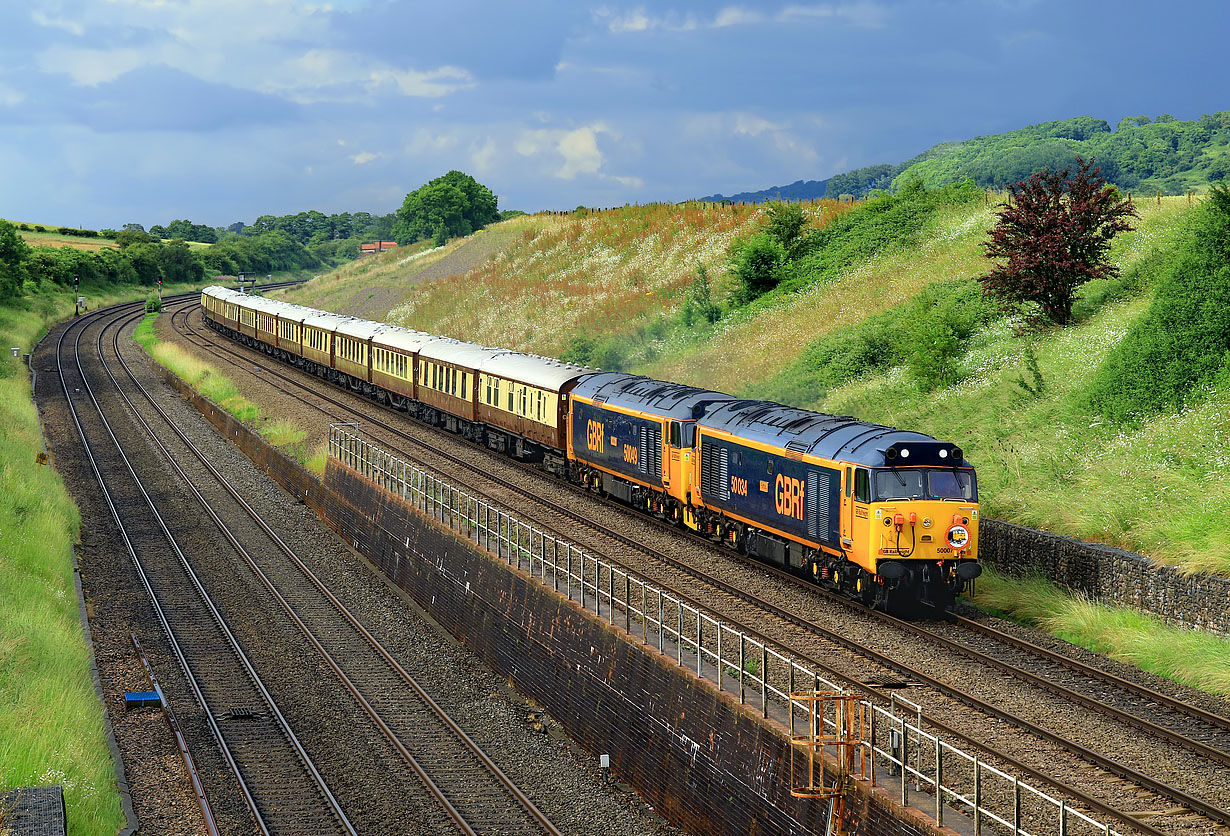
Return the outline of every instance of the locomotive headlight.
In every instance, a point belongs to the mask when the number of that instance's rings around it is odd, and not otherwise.
[[[908,458],[910,454],[909,448],[902,448],[899,455],[903,458]]]
[[[923,527],[928,528],[932,526],[932,521],[929,517],[925,517],[922,522]]]
[[[948,457],[948,449],[941,448],[938,452],[939,458],[943,459]]]

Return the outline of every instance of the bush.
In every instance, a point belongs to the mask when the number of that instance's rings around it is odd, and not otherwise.
[[[769,380],[749,387],[744,396],[770,399],[797,406],[812,405],[824,398],[832,389],[863,376],[904,364],[919,386],[927,391],[959,380],[957,361],[968,338],[996,316],[993,306],[983,297],[979,285],[973,279],[933,284],[913,298],[851,326],[836,330],[808,345],[797,361]]]
[[[1201,397],[1200,390],[1224,380],[1230,372],[1230,187],[1214,185],[1207,201],[1194,212],[1189,234],[1163,276],[1152,303],[1098,369],[1090,386],[1089,406],[1110,420],[1125,424],[1169,409],[1180,409]]]
[[[144,309],[147,313],[160,312],[162,308],[162,301],[159,295],[155,294],[150,294],[145,301]]]
[[[783,268],[786,262],[786,251],[781,242],[766,232],[760,232],[734,242],[729,255],[730,269],[739,282],[736,292],[738,303],[750,302],[777,286],[782,278]]]

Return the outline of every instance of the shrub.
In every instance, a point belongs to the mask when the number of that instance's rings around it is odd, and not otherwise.
[[[1194,212],[1188,237],[1164,273],[1152,303],[1097,370],[1090,387],[1089,405],[1108,419],[1124,424],[1169,409],[1180,409],[1199,398],[1200,390],[1226,376],[1230,359],[1230,187],[1214,185],[1207,201]]]
[[[752,301],[777,286],[782,277],[782,269],[786,262],[786,248],[775,238],[764,231],[733,242],[729,257],[731,270],[739,282],[737,290],[737,301],[744,303]]]
[[[144,310],[148,313],[159,312],[162,308],[162,301],[159,295],[155,294],[150,294],[145,301]]]

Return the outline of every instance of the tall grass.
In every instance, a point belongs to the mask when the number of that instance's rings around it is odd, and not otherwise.
[[[979,580],[974,604],[1023,623],[1039,627],[1074,644],[1090,649],[1174,681],[1222,696],[1230,695],[1230,640],[1200,631],[1177,628],[1136,611],[1094,603],[1082,596],[1068,594],[1041,580],[1012,580],[990,570]]]
[[[78,512],[55,469],[35,464],[35,455],[42,449],[41,433],[25,367],[6,350],[0,360],[0,470],[0,789],[42,784],[60,784],[64,787],[70,833],[112,836],[123,821],[110,754],[104,738],[102,709],[89,676],[88,652],[80,625],[72,571],[72,550],[80,525]],[[72,294],[52,291],[0,308],[0,343],[28,351],[50,323],[72,313]],[[143,297],[143,289],[131,288],[87,288],[85,294],[98,304]]]

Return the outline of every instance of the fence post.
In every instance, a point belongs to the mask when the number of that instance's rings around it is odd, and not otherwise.
[[[942,745],[938,734],[935,738],[935,777],[936,821],[938,826],[943,827],[943,792]]]
[[[762,718],[768,718],[768,686],[767,681],[768,673],[767,669],[768,665],[768,654],[767,645],[761,643],[761,668],[760,672],[761,686],[762,710]]]
[[[740,631],[739,638],[739,673],[738,671],[740,704],[744,704],[745,700],[744,673],[745,665],[745,643],[746,637],[744,633]]]
[[[982,799],[981,776],[981,761],[975,756],[974,760],[973,791],[974,807],[973,811],[974,827],[974,836],[981,836],[982,830]]]
[[[899,738],[900,746],[900,790],[901,802],[903,806],[908,806],[909,791],[908,782],[908,739],[904,717],[897,718],[900,726]]]

